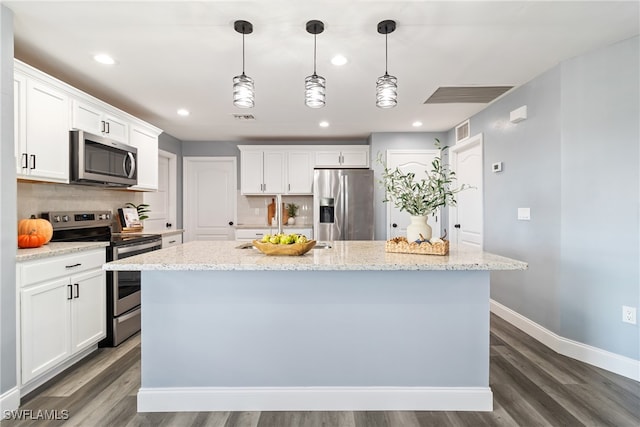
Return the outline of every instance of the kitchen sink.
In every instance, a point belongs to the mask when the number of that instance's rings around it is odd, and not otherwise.
[[[321,242],[317,242],[315,246],[311,249],[331,249],[332,247],[329,243]],[[256,249],[251,242],[247,242],[242,244],[238,246],[235,247],[238,249]]]

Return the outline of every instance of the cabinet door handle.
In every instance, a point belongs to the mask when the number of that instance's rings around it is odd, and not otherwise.
[[[31,156],[30,154],[30,169],[32,169],[32,170],[36,168],[36,155],[32,154]]]
[[[75,294],[74,298],[79,298],[79,284],[77,283],[74,284],[75,288]]]
[[[176,243],[176,240],[171,240],[167,243],[171,244]]]
[[[23,153],[22,156],[22,162],[21,167],[26,169],[28,166],[28,157],[27,153]]]
[[[397,226],[397,223],[393,223],[392,226],[393,228],[397,228],[398,224]]]
[[[106,124],[105,121],[101,121],[101,132],[103,132],[104,133],[106,128]]]
[[[68,292],[67,300],[71,300],[73,298],[72,293],[72,285],[69,284],[68,286],[67,284]]]
[[[234,224],[234,222],[233,221],[229,221],[228,224],[229,226],[233,226]]]
[[[455,224],[454,227],[455,228],[459,229],[460,227],[461,229],[461,225],[459,224]]]
[[[288,190],[286,191],[291,191],[291,188],[289,187],[291,187],[289,183],[288,185]]]
[[[107,134],[110,133],[110,123],[108,122],[106,122],[106,132]]]
[[[83,265],[80,263],[76,263],[78,264],[68,265],[64,267],[67,269],[73,268]]]

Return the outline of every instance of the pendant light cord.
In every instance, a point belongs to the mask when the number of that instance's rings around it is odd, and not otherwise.
[[[389,74],[388,73],[388,34],[385,34],[385,75]]]
[[[315,33],[314,35],[314,70],[313,74],[315,77],[316,73],[316,39],[317,35]]]
[[[243,31],[242,38],[242,73],[244,76],[245,72],[245,35]]]

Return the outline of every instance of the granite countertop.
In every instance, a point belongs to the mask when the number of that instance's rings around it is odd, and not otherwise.
[[[237,249],[243,242],[233,241],[193,241],[182,245],[151,252],[108,263],[102,267],[107,270],[132,271],[168,270],[181,271],[214,270],[300,270],[315,271],[378,270],[526,270],[527,263],[480,251],[460,251],[454,248],[445,256],[385,253],[385,241],[345,241],[327,242],[331,249],[314,249],[301,256],[267,256],[255,249]]]
[[[109,246],[110,242],[49,242],[49,243],[38,248],[18,249],[17,252],[16,261],[19,262],[40,259],[79,252],[100,248],[104,248]]]

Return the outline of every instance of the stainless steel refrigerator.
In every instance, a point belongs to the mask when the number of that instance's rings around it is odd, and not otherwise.
[[[322,241],[345,240],[374,240],[374,209],[373,205],[374,179],[373,169],[315,169],[313,186],[314,196],[313,203],[314,215],[314,239]]]

